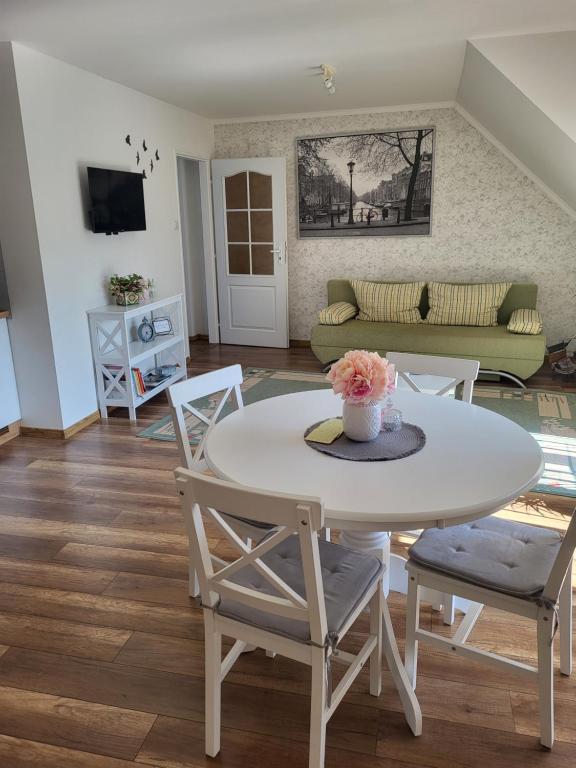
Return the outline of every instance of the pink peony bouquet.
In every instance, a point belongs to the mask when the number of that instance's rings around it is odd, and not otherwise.
[[[348,352],[339,360],[332,365],[326,379],[331,382],[334,392],[341,395],[342,399],[355,403],[365,403],[376,402],[383,399],[395,389],[395,367],[377,353],[363,350],[354,350]]]

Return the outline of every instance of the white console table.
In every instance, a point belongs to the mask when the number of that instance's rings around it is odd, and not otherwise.
[[[127,307],[114,305],[108,305],[88,311],[89,324],[100,413],[103,419],[108,418],[108,407],[127,407],[131,421],[136,420],[136,408],[177,381],[186,377],[186,362],[188,349],[183,312],[182,293],[174,296]],[[143,394],[138,394],[133,380],[132,369],[139,368],[143,376],[152,369],[169,364],[178,366],[177,371],[171,376]],[[144,317],[149,321],[162,317],[169,317],[173,328],[172,335],[156,336],[149,342],[143,342],[138,338],[137,329]]]

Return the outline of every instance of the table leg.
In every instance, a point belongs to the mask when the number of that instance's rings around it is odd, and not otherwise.
[[[419,703],[410,682],[399,653],[386,599],[383,603],[383,649],[393,680],[401,699],[406,719],[414,735],[420,735],[422,731],[422,717]],[[384,592],[386,596],[391,588],[395,590],[404,583],[404,589],[399,591],[407,592],[407,582],[404,566],[405,560],[396,555],[390,555],[390,538],[388,532],[369,532],[349,530],[342,530],[340,536],[340,544],[366,552],[371,552],[380,557],[386,566],[384,577]]]
[[[422,717],[420,705],[410,682],[408,675],[400,657],[387,603],[384,599],[382,603],[383,623],[383,648],[389,669],[403,705],[404,713],[409,726],[416,737],[422,734]]]

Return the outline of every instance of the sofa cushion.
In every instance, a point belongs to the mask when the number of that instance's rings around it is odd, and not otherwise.
[[[468,284],[468,285],[430,282],[428,286],[428,297],[430,308],[426,320],[427,324],[457,326],[497,326],[498,311],[507,293],[511,287],[511,283]]]
[[[498,313],[498,325],[505,325],[509,322],[512,312],[518,308],[536,308],[538,289],[537,285],[530,283],[514,283],[506,295]],[[343,301],[356,304],[355,295],[349,280],[340,278],[328,280],[327,284],[328,304]],[[429,312],[428,289],[426,286],[423,291],[419,307],[421,316],[425,318]]]
[[[562,541],[562,536],[556,531],[492,517],[488,517],[475,522],[443,529],[426,530],[409,550],[410,558],[420,564],[437,571],[455,576],[473,584],[520,597],[528,598],[540,595],[545,585]]]
[[[537,310],[531,309],[517,309],[513,312],[507,327],[508,331],[512,333],[521,334],[536,335],[542,332],[543,325],[541,315]]]
[[[383,283],[353,280],[351,282],[360,311],[358,316],[360,320],[376,322],[415,323],[420,323],[422,319],[419,308],[422,292],[426,284],[425,282],[402,283]]]
[[[340,325],[350,319],[354,318],[358,312],[358,308],[353,304],[346,302],[336,302],[323,309],[319,313],[319,322],[324,325]]]

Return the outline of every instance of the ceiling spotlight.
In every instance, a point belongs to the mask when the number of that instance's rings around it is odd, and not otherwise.
[[[328,93],[332,95],[336,92],[335,79],[336,72],[335,68],[330,65],[326,64],[322,64],[320,67],[324,86],[328,92]]]

